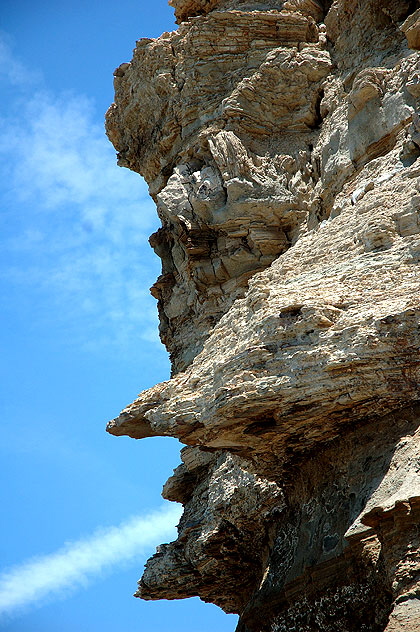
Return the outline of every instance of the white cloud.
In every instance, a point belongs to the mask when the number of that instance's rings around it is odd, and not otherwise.
[[[68,94],[54,95],[45,91],[34,93],[19,112],[18,119],[4,121],[9,133],[4,132],[5,146],[16,165],[14,172],[14,192],[25,200],[38,195],[49,210],[75,203],[83,220],[88,220],[92,217],[118,211],[112,208],[112,204],[126,203],[136,222],[135,228],[147,226],[152,205],[148,203],[146,186],[140,177],[115,166],[115,153],[105,135],[102,124],[95,120],[94,104],[84,96]],[[139,201],[147,202],[142,214],[136,212]]]
[[[55,553],[27,561],[0,574],[0,615],[10,615],[14,611],[39,602],[49,596],[61,597],[77,587],[84,586],[97,575],[128,560],[136,560],[160,540],[176,536],[174,526],[180,517],[181,511],[180,506],[171,504],[163,507],[159,511],[143,516],[134,517],[117,527],[98,529],[91,537],[67,544]]]
[[[43,309],[34,310],[34,314],[42,312],[45,319],[60,320],[72,339],[72,334],[85,337],[76,343],[88,346],[116,344],[120,347],[131,347],[142,340],[154,341],[149,332],[157,327],[156,304],[147,290],[159,273],[160,267],[147,242],[148,235],[157,227],[156,209],[148,196],[146,184],[138,175],[116,166],[115,153],[105,135],[101,116],[99,122],[93,102],[81,95],[51,93],[41,87],[36,92],[31,81],[24,82],[25,70],[0,39],[0,60],[6,61],[9,71],[0,78],[8,86],[14,82],[19,85],[7,116],[0,117],[0,180],[3,189],[2,200],[6,229],[1,250],[8,260],[2,276],[25,291],[37,289],[43,301]]]
[[[27,86],[40,80],[40,76],[39,73],[29,71],[24,65],[19,62],[19,60],[15,59],[11,51],[9,36],[4,32],[0,31],[0,78],[5,78],[11,85],[16,86],[23,85]]]

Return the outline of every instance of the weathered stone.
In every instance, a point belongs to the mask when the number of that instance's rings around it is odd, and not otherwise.
[[[166,598],[172,599],[200,594],[202,600],[214,602],[228,612],[236,612],[244,607],[255,586],[255,578],[261,575],[261,551],[265,549],[269,536],[270,517],[281,512],[284,507],[283,493],[276,484],[247,471],[247,463],[236,456],[219,452],[206,459],[204,466],[201,459],[194,463],[185,457],[186,464],[177,468],[164,489],[164,496],[185,503],[185,510],[179,526],[179,537],[177,542],[167,545],[149,561],[139,587],[138,595],[146,599],[160,598],[162,585],[166,586]],[[195,479],[193,485],[189,484],[190,493],[185,497],[186,476]],[[221,572],[225,589],[220,591]],[[173,491],[179,485],[180,496]],[[180,567],[184,575],[180,582]]]
[[[409,16],[402,25],[401,28],[405,35],[406,36],[409,47],[416,50],[420,50],[420,9],[417,9],[414,13]]]
[[[155,40],[139,40],[132,61],[115,70],[116,98],[107,115],[107,130],[123,164],[147,177],[162,225],[150,242],[162,261],[162,274],[151,290],[158,301],[161,337],[171,354],[173,377],[144,392],[107,426],[110,433],[135,437],[172,436],[183,441],[182,462],[164,487],[164,497],[185,505],[177,541],[162,546],[148,563],[137,594],[146,599],[198,596],[240,616],[238,632],[392,632],[419,629],[420,413],[420,69],[417,43],[418,2],[295,0],[259,3],[236,0],[172,0],[180,28]]]

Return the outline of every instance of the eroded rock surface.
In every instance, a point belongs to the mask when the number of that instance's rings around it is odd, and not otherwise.
[[[237,632],[323,631],[378,632],[414,631],[420,628],[420,429],[420,107],[420,3],[406,0],[248,2],[237,0],[172,0],[179,28],[154,40],[139,40],[132,60],[115,70],[115,101],[107,115],[107,131],[118,152],[119,163],[141,173],[148,181],[162,225],[150,242],[162,260],[162,274],[151,290],[158,301],[161,337],[172,357],[173,377],[143,393],[107,426],[110,433],[135,437],[175,436],[188,446],[181,452],[182,462],[164,487],[164,497],[185,505],[177,542],[162,545],[147,565],[137,594],[146,599],[173,599],[197,595],[241,616]]]

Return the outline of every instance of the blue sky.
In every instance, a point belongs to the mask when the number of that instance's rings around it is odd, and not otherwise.
[[[136,39],[174,29],[173,11],[164,0],[111,2],[107,0],[84,2],[2,0],[0,11],[0,191],[1,411],[2,435],[0,460],[3,518],[0,524],[0,629],[9,632],[137,632],[153,630],[160,632],[231,632],[237,619],[197,599],[174,602],[144,602],[132,597],[143,564],[158,543],[173,539],[180,508],[160,498],[161,486],[179,462],[180,444],[172,439],[135,440],[110,437],[104,431],[106,421],[116,415],[140,391],[170,376],[167,355],[157,338],[156,305],[148,290],[161,268],[146,239],[158,226],[154,206],[140,177],[115,165],[115,152],[103,133],[103,117],[113,98],[112,72],[119,64],[130,59]]]

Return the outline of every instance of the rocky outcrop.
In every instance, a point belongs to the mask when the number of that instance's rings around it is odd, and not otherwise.
[[[175,436],[188,446],[181,451],[182,462],[164,487],[164,497],[185,505],[177,541],[161,546],[147,565],[137,594],[146,599],[173,599],[196,595],[240,616],[238,632],[418,630],[420,623],[420,563],[418,527],[420,516],[419,440],[420,412],[420,109],[420,10],[417,2],[293,0],[261,3],[230,0],[173,0],[179,30],[137,42],[133,60],[115,70],[115,101],[107,115],[107,131],[118,152],[119,163],[141,173],[148,182],[162,225],[150,242],[162,260],[162,274],[151,290],[158,301],[161,337],[172,358],[173,378],[144,392],[107,426],[110,434],[136,437]]]

